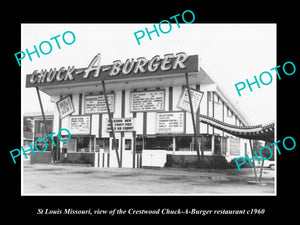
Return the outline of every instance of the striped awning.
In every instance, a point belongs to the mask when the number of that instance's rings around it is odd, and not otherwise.
[[[204,115],[200,114],[199,116],[200,122],[207,124],[213,127],[228,133],[235,136],[242,138],[257,140],[261,140],[269,142],[274,142],[274,134],[275,124],[273,121],[266,124],[262,124],[251,126],[238,126],[226,123],[223,122],[214,118]]]

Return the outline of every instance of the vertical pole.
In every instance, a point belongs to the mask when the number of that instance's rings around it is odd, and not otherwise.
[[[49,131],[47,126],[44,112],[42,103],[39,90],[37,86],[36,89],[38,97],[41,110],[44,124],[46,129],[46,132],[48,132],[48,134],[45,135],[48,135],[49,134]]]
[[[256,183],[258,181],[257,176],[255,162],[255,160],[253,160],[253,165],[255,177]],[[254,154],[253,153],[252,141],[253,140],[249,139],[250,147],[252,156],[252,158]]]
[[[133,137],[133,141],[132,146],[133,150],[132,148],[133,152],[133,168],[135,168],[136,162],[135,164],[136,160],[136,131],[133,131],[132,133]]]
[[[262,162],[260,172],[260,176],[259,180],[261,183],[263,170],[264,163],[264,159],[262,159]],[[265,140],[264,144],[266,147],[267,142]]]
[[[105,100],[108,113],[110,125],[111,127],[113,137],[113,141],[112,146],[116,153],[116,155],[118,163],[119,168],[121,168],[121,166],[118,150],[116,147],[116,141],[114,129],[111,115],[109,106],[107,97],[106,92],[106,90],[104,80],[102,80],[102,84]]]
[[[190,89],[189,84],[188,73],[185,73],[186,82],[188,93],[190,106],[192,119],[193,126],[194,132],[194,140],[195,138],[194,145],[195,150],[196,148],[197,154],[198,162],[200,162],[200,156],[198,143],[197,138],[197,131],[195,122],[194,113],[191,97]]]
[[[42,114],[43,120],[45,127],[46,131],[46,135],[45,135],[46,137],[49,133],[50,135],[50,133],[47,126],[45,116],[43,107],[40,95],[39,89],[40,88],[36,87],[36,91],[37,93],[40,106]],[[54,153],[52,148],[51,153],[51,162],[55,161],[54,160],[54,155],[53,155]]]

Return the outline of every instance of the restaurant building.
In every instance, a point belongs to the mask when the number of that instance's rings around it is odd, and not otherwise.
[[[149,60],[142,57],[135,59],[128,59],[124,62],[117,60],[111,65],[100,65],[100,54],[96,55],[87,68],[77,68],[73,67],[36,71],[26,76],[26,87],[33,87],[49,95],[51,102],[56,103],[53,124],[53,132],[57,133],[60,129],[65,128],[71,132],[71,138],[68,142],[64,143],[58,141],[55,156],[56,161],[70,163],[88,163],[97,167],[120,167],[165,166],[168,155],[197,156],[195,141],[198,145],[198,150],[206,156],[221,155],[228,160],[242,156],[250,152],[248,139],[239,138],[200,121],[200,114],[236,126],[250,126],[243,114],[224,93],[211,77],[199,65],[198,55],[188,55],[182,52],[175,54],[167,54],[162,58],[158,55]],[[114,133],[111,127],[107,104],[108,104],[113,126]],[[40,155],[47,154],[47,151],[36,154],[36,163]],[[114,149],[113,142],[114,137],[116,141],[117,155]],[[191,113],[191,105],[193,106],[194,118]]]

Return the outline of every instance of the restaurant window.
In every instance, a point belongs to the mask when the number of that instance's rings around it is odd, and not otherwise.
[[[218,95],[216,94],[214,94],[214,102],[218,104],[221,104],[221,101]]]
[[[188,136],[186,137],[175,137],[176,149],[176,151],[190,151],[191,149],[191,145],[193,138],[194,137]]]
[[[204,136],[203,134],[202,139],[202,146],[204,151],[211,151],[212,149],[212,135],[206,135]]]
[[[228,117],[232,117],[233,115],[232,111],[227,107],[226,106],[227,111],[227,115]]]
[[[137,137],[136,140],[136,153],[141,153],[143,149],[143,138],[141,137]]]
[[[132,150],[132,139],[125,139],[125,150]]]
[[[212,93],[208,91],[207,94],[207,96],[209,103],[212,99]]]
[[[104,152],[108,152],[109,150],[109,138],[96,138],[96,152],[99,152],[100,150],[104,150]]]
[[[172,137],[157,137],[153,138],[145,138],[145,149],[154,149],[169,150],[173,150],[173,142]]]
[[[77,150],[77,138],[71,137],[69,141],[66,143],[68,143],[67,152],[76,152]]]
[[[35,140],[39,138],[41,138],[46,139],[46,135],[48,135],[48,132],[52,132],[53,125],[53,121],[51,120],[46,120],[46,124],[47,124],[48,131],[46,131],[46,127],[45,126],[44,121],[41,121],[37,120],[36,122],[35,120],[34,131],[34,136]]]
[[[116,148],[118,151],[119,149],[119,139],[115,139]],[[112,139],[112,146],[111,146],[113,151],[114,149],[115,151],[114,145],[113,147],[113,143],[114,139]]]
[[[228,141],[227,137],[221,137],[221,154],[223,155],[227,155],[228,154],[227,147],[227,139]]]
[[[214,139],[214,154],[216,155],[220,155],[221,153],[221,137],[219,136],[215,136]]]
[[[89,152],[90,146],[90,137],[78,137],[77,148],[77,152],[81,152],[81,153],[85,152]]]

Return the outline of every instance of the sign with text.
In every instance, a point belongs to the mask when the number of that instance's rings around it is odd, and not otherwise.
[[[85,113],[107,113],[107,109],[104,95],[89,95],[85,96],[85,103],[84,107]],[[107,96],[110,112],[114,112],[115,95],[113,94],[107,94]]]
[[[114,131],[117,132],[123,132],[135,131],[135,122],[134,118],[114,118],[112,119]],[[110,119],[106,119],[106,130],[107,132],[111,132],[111,126],[109,120]]]
[[[102,80],[112,80],[123,79],[125,80],[133,78],[143,78],[154,76],[160,76],[182,73],[199,72],[198,63],[198,55],[188,55],[185,53],[181,52],[176,54],[166,54],[162,59],[158,55],[149,60],[143,57],[140,57],[135,60],[133,59],[128,59],[124,62],[117,60],[113,61],[113,64],[109,65],[101,65],[101,59],[100,54],[96,55],[90,63],[87,68],[75,68],[75,66],[62,67],[59,69],[54,68],[48,69],[44,69],[40,71],[36,70],[26,76],[26,87],[45,87],[58,85],[62,85],[83,83],[98,82]]]
[[[202,98],[204,93],[195,89],[190,88],[191,97],[194,113],[196,113],[198,109]],[[189,89],[185,88],[182,95],[177,107],[186,111],[191,112],[189,97],[188,90]]]
[[[66,97],[56,103],[59,114],[61,119],[62,119],[71,114],[75,111],[74,108],[71,97],[69,96]]]
[[[163,111],[164,109],[165,103],[164,99],[165,97],[164,90],[155,90],[151,91],[146,91],[132,92],[130,102],[131,100],[131,110],[132,112],[145,111]]]
[[[157,113],[156,118],[156,133],[184,133],[184,123],[185,119],[184,116],[184,112],[168,112],[166,113]]]
[[[91,117],[89,116],[70,116],[69,119],[69,130],[73,136],[73,134],[90,134],[91,122]]]

